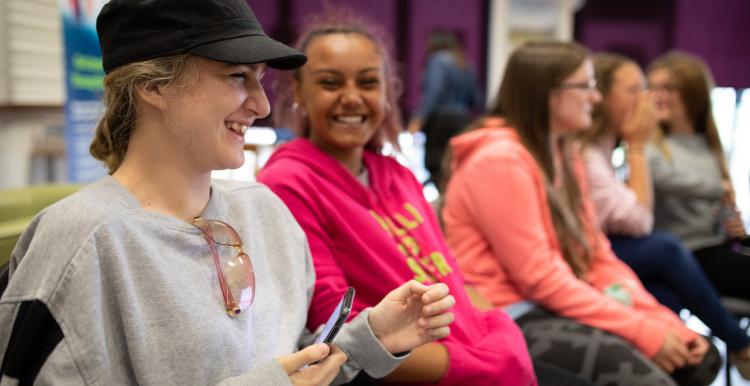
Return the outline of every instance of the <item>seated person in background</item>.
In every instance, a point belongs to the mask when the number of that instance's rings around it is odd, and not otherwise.
[[[313,18],[302,31],[296,47],[308,56],[308,63],[291,76],[278,78],[275,112],[281,126],[293,127],[301,137],[278,148],[257,178],[266,184],[283,200],[304,230],[310,243],[316,274],[316,285],[307,325],[316,326],[325,320],[338,301],[338,294],[351,285],[359,290],[353,309],[355,314],[376,303],[379,298],[410,278],[425,283],[446,283],[455,300],[450,336],[415,349],[410,357],[385,381],[403,383],[453,385],[536,385],[532,366],[523,337],[514,322],[500,309],[482,313],[472,305],[453,257],[445,243],[435,216],[422,194],[422,187],[408,170],[391,157],[380,154],[385,141],[395,144],[401,128],[397,99],[400,87],[383,35],[372,23],[346,9],[334,9]]]
[[[594,204],[599,225],[608,235],[614,252],[634,270],[646,287],[660,302],[676,312],[685,307],[695,314],[711,329],[713,334],[725,341],[738,358],[747,356],[750,345],[750,338],[721,304],[717,292],[693,256],[676,237],[661,231],[653,231],[653,195],[650,170],[643,150],[656,125],[656,119],[651,99],[644,90],[645,78],[637,64],[628,58],[615,54],[602,53],[593,55],[593,60],[598,89],[603,97],[602,103],[593,109],[593,127],[579,135],[586,166],[591,199]],[[626,184],[617,179],[610,161],[618,139],[625,141],[628,174]]]
[[[1,384],[120,384],[325,385],[358,377],[384,377],[404,359],[393,356],[446,335],[450,321],[448,288],[444,285],[426,286],[412,281],[392,292],[342,329],[334,347],[319,343],[295,352],[316,337],[305,330],[307,310],[313,293],[314,273],[304,234],[279,199],[261,184],[210,181],[211,170],[237,168],[243,163],[243,134],[255,119],[268,115],[270,106],[260,82],[267,66],[288,70],[304,64],[304,55],[267,37],[244,0],[113,0],[105,5],[96,21],[104,63],[104,113],[90,151],[107,165],[111,174],[43,211],[23,234],[11,257],[9,286],[0,300]]]
[[[596,88],[592,63],[585,48],[575,43],[541,42],[523,45],[510,56],[498,95],[498,101],[478,128],[452,139],[453,162],[452,175],[448,183],[443,216],[448,242],[468,280],[476,284],[480,293],[513,315],[524,333],[532,356],[535,360],[563,368],[599,385],[708,385],[714,377],[721,363],[717,351],[707,340],[687,328],[675,314],[660,304],[645,290],[635,274],[613,254],[606,238],[598,229],[588,196],[583,166],[570,145],[571,136],[591,126],[591,108],[602,99]]]
[[[750,287],[747,280],[747,274],[750,270],[750,256],[737,252],[734,240],[743,240],[746,236],[741,217],[736,209],[734,193],[726,161],[713,115],[710,94],[713,83],[709,69],[701,59],[685,53],[673,52],[656,59],[648,68],[648,82],[651,95],[654,101],[659,124],[655,146],[649,148],[649,160],[655,193],[655,228],[665,230],[681,238],[687,247],[691,249],[718,290],[720,294],[750,300]]]

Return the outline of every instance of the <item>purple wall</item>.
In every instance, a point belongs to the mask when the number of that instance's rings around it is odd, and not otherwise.
[[[456,30],[462,37],[466,47],[468,60],[476,66],[480,84],[484,84],[486,55],[486,16],[487,0],[466,0],[459,2],[452,0],[382,0],[378,1],[364,0],[247,0],[268,35],[289,44],[296,38],[299,29],[307,16],[322,11],[324,2],[335,6],[344,5],[361,13],[381,25],[390,36],[394,44],[394,56],[399,64],[405,88],[402,103],[404,114],[408,115],[418,104],[420,96],[420,86],[426,49],[426,40],[430,31],[438,27]]]
[[[608,50],[622,53],[632,57],[644,66],[659,55],[673,48],[679,48],[701,56],[709,62],[718,85],[750,88],[750,0],[630,0],[624,3],[607,0],[587,0],[575,18],[575,38],[595,51]],[[392,37],[395,44],[395,56],[400,65],[405,87],[402,105],[407,116],[417,105],[420,97],[420,86],[425,56],[426,37],[433,28],[440,27],[458,31],[463,37],[469,60],[476,65],[480,84],[484,84],[486,70],[486,21],[489,0],[379,0],[247,0],[268,34],[289,44],[296,36],[297,30],[307,15],[321,11],[325,2],[335,5],[347,5],[381,24]]]
[[[744,0],[682,0],[677,3],[674,42],[673,46],[700,55],[707,61],[713,73],[718,86],[750,87],[750,1]]]
[[[671,49],[680,49],[700,56],[706,60],[713,72],[717,85],[742,88],[750,86],[750,9],[750,0],[663,0],[659,1],[645,0],[632,0],[626,3],[620,3],[607,0],[588,0],[576,16],[575,38],[595,51],[604,50],[618,52],[632,57],[644,66],[661,54]]]
[[[465,0],[460,2],[453,0],[412,0],[408,1],[410,8],[409,13],[408,32],[406,56],[403,61],[408,64],[405,81],[406,86],[405,95],[407,112],[416,108],[421,96],[421,81],[426,55],[426,42],[430,32],[436,28],[446,29],[456,31],[463,43],[467,57],[475,67],[479,80],[479,84],[484,84],[486,55],[486,9],[482,0]]]
[[[326,3],[336,6],[344,6],[353,9],[372,20],[380,24],[386,31],[394,36],[397,31],[397,15],[396,0],[381,0],[377,1],[363,0],[327,0]],[[301,26],[307,16],[323,11],[323,1],[297,0],[292,2],[292,21]]]

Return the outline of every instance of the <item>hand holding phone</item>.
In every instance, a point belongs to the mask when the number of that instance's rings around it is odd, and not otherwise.
[[[321,333],[316,340],[315,343],[331,343],[340,330],[348,316],[351,310],[355,293],[354,287],[349,287],[327,321]]]
[[[337,347],[332,345],[319,344],[309,346],[295,353],[278,357],[277,360],[284,369],[293,385],[329,385],[340,371],[340,367],[346,362],[347,358],[346,354]],[[312,364],[316,364],[316,366],[308,367]]]

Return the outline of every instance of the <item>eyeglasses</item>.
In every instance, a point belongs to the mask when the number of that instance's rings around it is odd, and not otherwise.
[[[595,79],[591,78],[585,82],[571,83],[563,83],[559,85],[559,89],[582,89],[588,91],[596,91],[597,83]]]
[[[676,89],[673,85],[667,84],[660,85],[658,84],[651,84],[648,89],[653,93],[672,93],[676,91]]]
[[[192,224],[201,230],[208,244],[215,266],[226,310],[229,316],[236,317],[253,303],[255,293],[255,276],[253,266],[249,256],[245,253],[242,240],[236,231],[229,224],[216,220],[209,220],[198,217],[193,220]],[[221,256],[218,250],[217,245],[233,248],[231,257]]]

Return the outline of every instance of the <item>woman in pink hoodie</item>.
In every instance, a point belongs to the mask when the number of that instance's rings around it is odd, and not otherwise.
[[[716,350],[702,337],[685,327],[679,318],[649,295],[633,272],[613,254],[606,238],[597,228],[591,206],[587,199],[584,170],[569,145],[569,135],[591,126],[591,109],[600,99],[587,50],[578,44],[548,42],[525,45],[514,52],[508,62],[497,102],[479,127],[452,140],[453,161],[452,176],[448,184],[443,215],[449,245],[459,258],[459,265],[469,282],[497,306],[504,307],[517,321],[526,337],[532,357],[565,368],[601,385],[644,385],[709,384],[719,367]]]
[[[395,143],[401,127],[397,101],[399,86],[382,35],[361,17],[339,10],[315,18],[301,34],[297,47],[308,56],[308,63],[292,77],[279,79],[274,112],[282,125],[295,128],[301,137],[278,148],[258,177],[284,201],[307,235],[316,271],[316,284],[307,326],[313,331],[323,324],[347,286],[355,286],[357,293],[352,313],[356,314],[373,305],[387,292],[409,280],[447,284],[456,302],[451,311],[455,318],[448,337],[413,350],[406,362],[385,380],[394,383],[486,386],[538,384],[522,333],[505,312],[498,309],[482,312],[473,306],[455,260],[446,244],[432,208],[424,199],[421,186],[409,171],[393,158],[382,154],[384,142]],[[561,384],[565,375],[552,375],[548,384]]]

